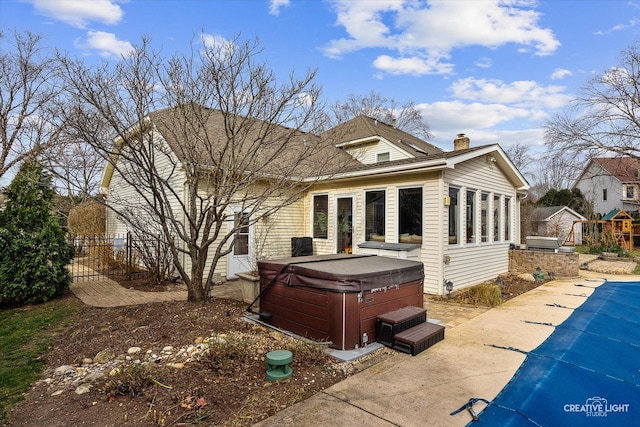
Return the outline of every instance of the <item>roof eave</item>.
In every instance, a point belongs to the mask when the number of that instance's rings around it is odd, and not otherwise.
[[[359,178],[380,175],[386,175],[388,176],[401,174],[412,173],[418,170],[424,170],[433,171],[445,169],[448,167],[446,159],[436,159],[410,163],[401,165],[393,165],[373,167],[359,170],[329,175],[325,175],[306,178],[306,181],[316,181],[333,180]]]

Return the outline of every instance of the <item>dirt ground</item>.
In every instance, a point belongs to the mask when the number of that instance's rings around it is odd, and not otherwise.
[[[245,304],[234,300],[215,299],[205,304],[176,302],[104,309],[86,307],[78,320],[56,339],[49,354],[43,380],[37,382],[13,411],[11,426],[100,426],[197,425],[248,426],[316,393],[347,377],[394,354],[389,350],[381,350],[364,360],[353,363],[339,363],[329,358],[320,350],[243,320]],[[295,356],[291,366],[295,374],[290,379],[267,383],[265,354],[274,349],[290,349]],[[104,363],[97,363],[96,354],[111,349],[116,357]],[[82,384],[89,384],[89,392],[76,394]]]
[[[246,304],[238,301],[215,298],[204,304],[175,302],[105,309],[86,307],[76,321],[57,337],[47,357],[47,366],[43,378],[35,384],[13,411],[11,426],[158,426],[189,425],[249,426],[393,355],[393,351],[384,348],[359,361],[339,363],[327,357],[320,349],[246,321],[243,317]],[[290,379],[274,382],[266,382],[266,353],[276,349],[290,349],[295,356],[291,366],[295,373]],[[509,298],[539,285],[514,278],[504,280],[503,292]],[[159,290],[141,280],[121,284],[143,290]],[[460,298],[452,297],[451,303],[463,302]]]

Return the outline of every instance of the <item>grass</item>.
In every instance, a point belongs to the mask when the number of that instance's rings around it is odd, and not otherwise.
[[[38,305],[19,308],[0,309],[0,425],[7,422],[11,406],[23,399],[23,393],[27,391],[32,383],[38,379],[45,363],[44,353],[49,349],[52,338],[57,331],[71,323],[81,310],[82,304],[73,298],[66,297]]]

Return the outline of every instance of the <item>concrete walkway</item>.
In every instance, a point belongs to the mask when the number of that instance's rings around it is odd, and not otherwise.
[[[525,354],[504,348],[515,348],[526,352],[534,349],[551,334],[554,328],[540,323],[560,324],[593,292],[593,288],[602,284],[604,279],[628,281],[638,280],[638,276],[623,275],[617,276],[585,271],[580,278],[552,281],[494,308],[485,311],[452,327],[447,327],[444,340],[415,357],[399,353],[391,358],[343,381],[304,401],[282,411],[255,425],[260,427],[313,426],[342,426],[363,425],[374,427],[403,426],[464,426],[472,420],[469,412],[463,411],[453,416],[449,414],[474,398],[479,397],[491,401],[510,380],[525,358]],[[485,405],[478,402],[474,408],[478,413]],[[578,283],[589,287],[575,287]]]

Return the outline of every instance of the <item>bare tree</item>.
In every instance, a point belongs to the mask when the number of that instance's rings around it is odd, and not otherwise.
[[[369,117],[377,119],[390,125],[394,123],[397,128],[426,140],[431,138],[430,128],[421,116],[420,112],[415,106],[413,102],[407,102],[400,104],[394,98],[389,99],[378,93],[372,91],[366,95],[350,94],[344,102],[338,101],[329,108],[329,113],[328,123],[330,127],[343,123],[360,115],[365,115]]]
[[[42,162],[54,177],[54,183],[58,194],[72,201],[72,206],[85,202],[97,194],[100,175],[103,170],[103,163],[102,158],[91,145],[76,141],[70,141],[53,146],[40,156]]]
[[[106,199],[108,208],[130,227],[164,243],[170,252],[177,274],[187,284],[189,301],[200,301],[207,297],[218,261],[244,242],[236,234],[299,200],[314,181],[313,177],[339,170],[352,159],[345,153],[310,133],[320,111],[319,90],[313,83],[315,72],[311,71],[298,78],[292,73],[286,81],[280,82],[266,63],[258,61],[262,50],[258,41],[241,42],[237,39],[195,46],[190,55],[177,55],[167,59],[151,47],[148,39],[115,65],[106,62],[99,66],[90,67],[79,61],[63,61],[66,76],[77,103],[67,117],[74,130],[73,138],[89,143],[109,162],[113,179],[120,183],[111,187]],[[102,139],[103,129],[111,129],[115,143]]]
[[[49,147],[59,143],[57,138],[61,130],[61,123],[56,111],[60,96],[63,92],[57,74],[56,57],[43,46],[42,37],[29,32],[22,33],[14,32],[10,37],[0,28],[0,88],[0,178],[10,170],[28,158],[35,158]]]
[[[530,173],[533,184],[530,193],[537,200],[552,189],[560,190],[561,189],[572,188],[577,178],[584,167],[584,161],[580,158],[576,157],[569,153],[558,150],[550,153],[537,161],[536,166]]]
[[[529,147],[525,144],[518,142],[506,148],[505,147],[505,151],[514,165],[523,173],[529,169],[529,167],[534,160],[534,158]]]
[[[629,156],[635,158],[640,158],[640,115],[640,51],[638,46],[632,45],[621,53],[620,64],[588,80],[574,100],[570,109],[558,115],[545,124],[545,141],[549,148],[557,152],[562,152],[570,156],[585,159],[607,155]]]

